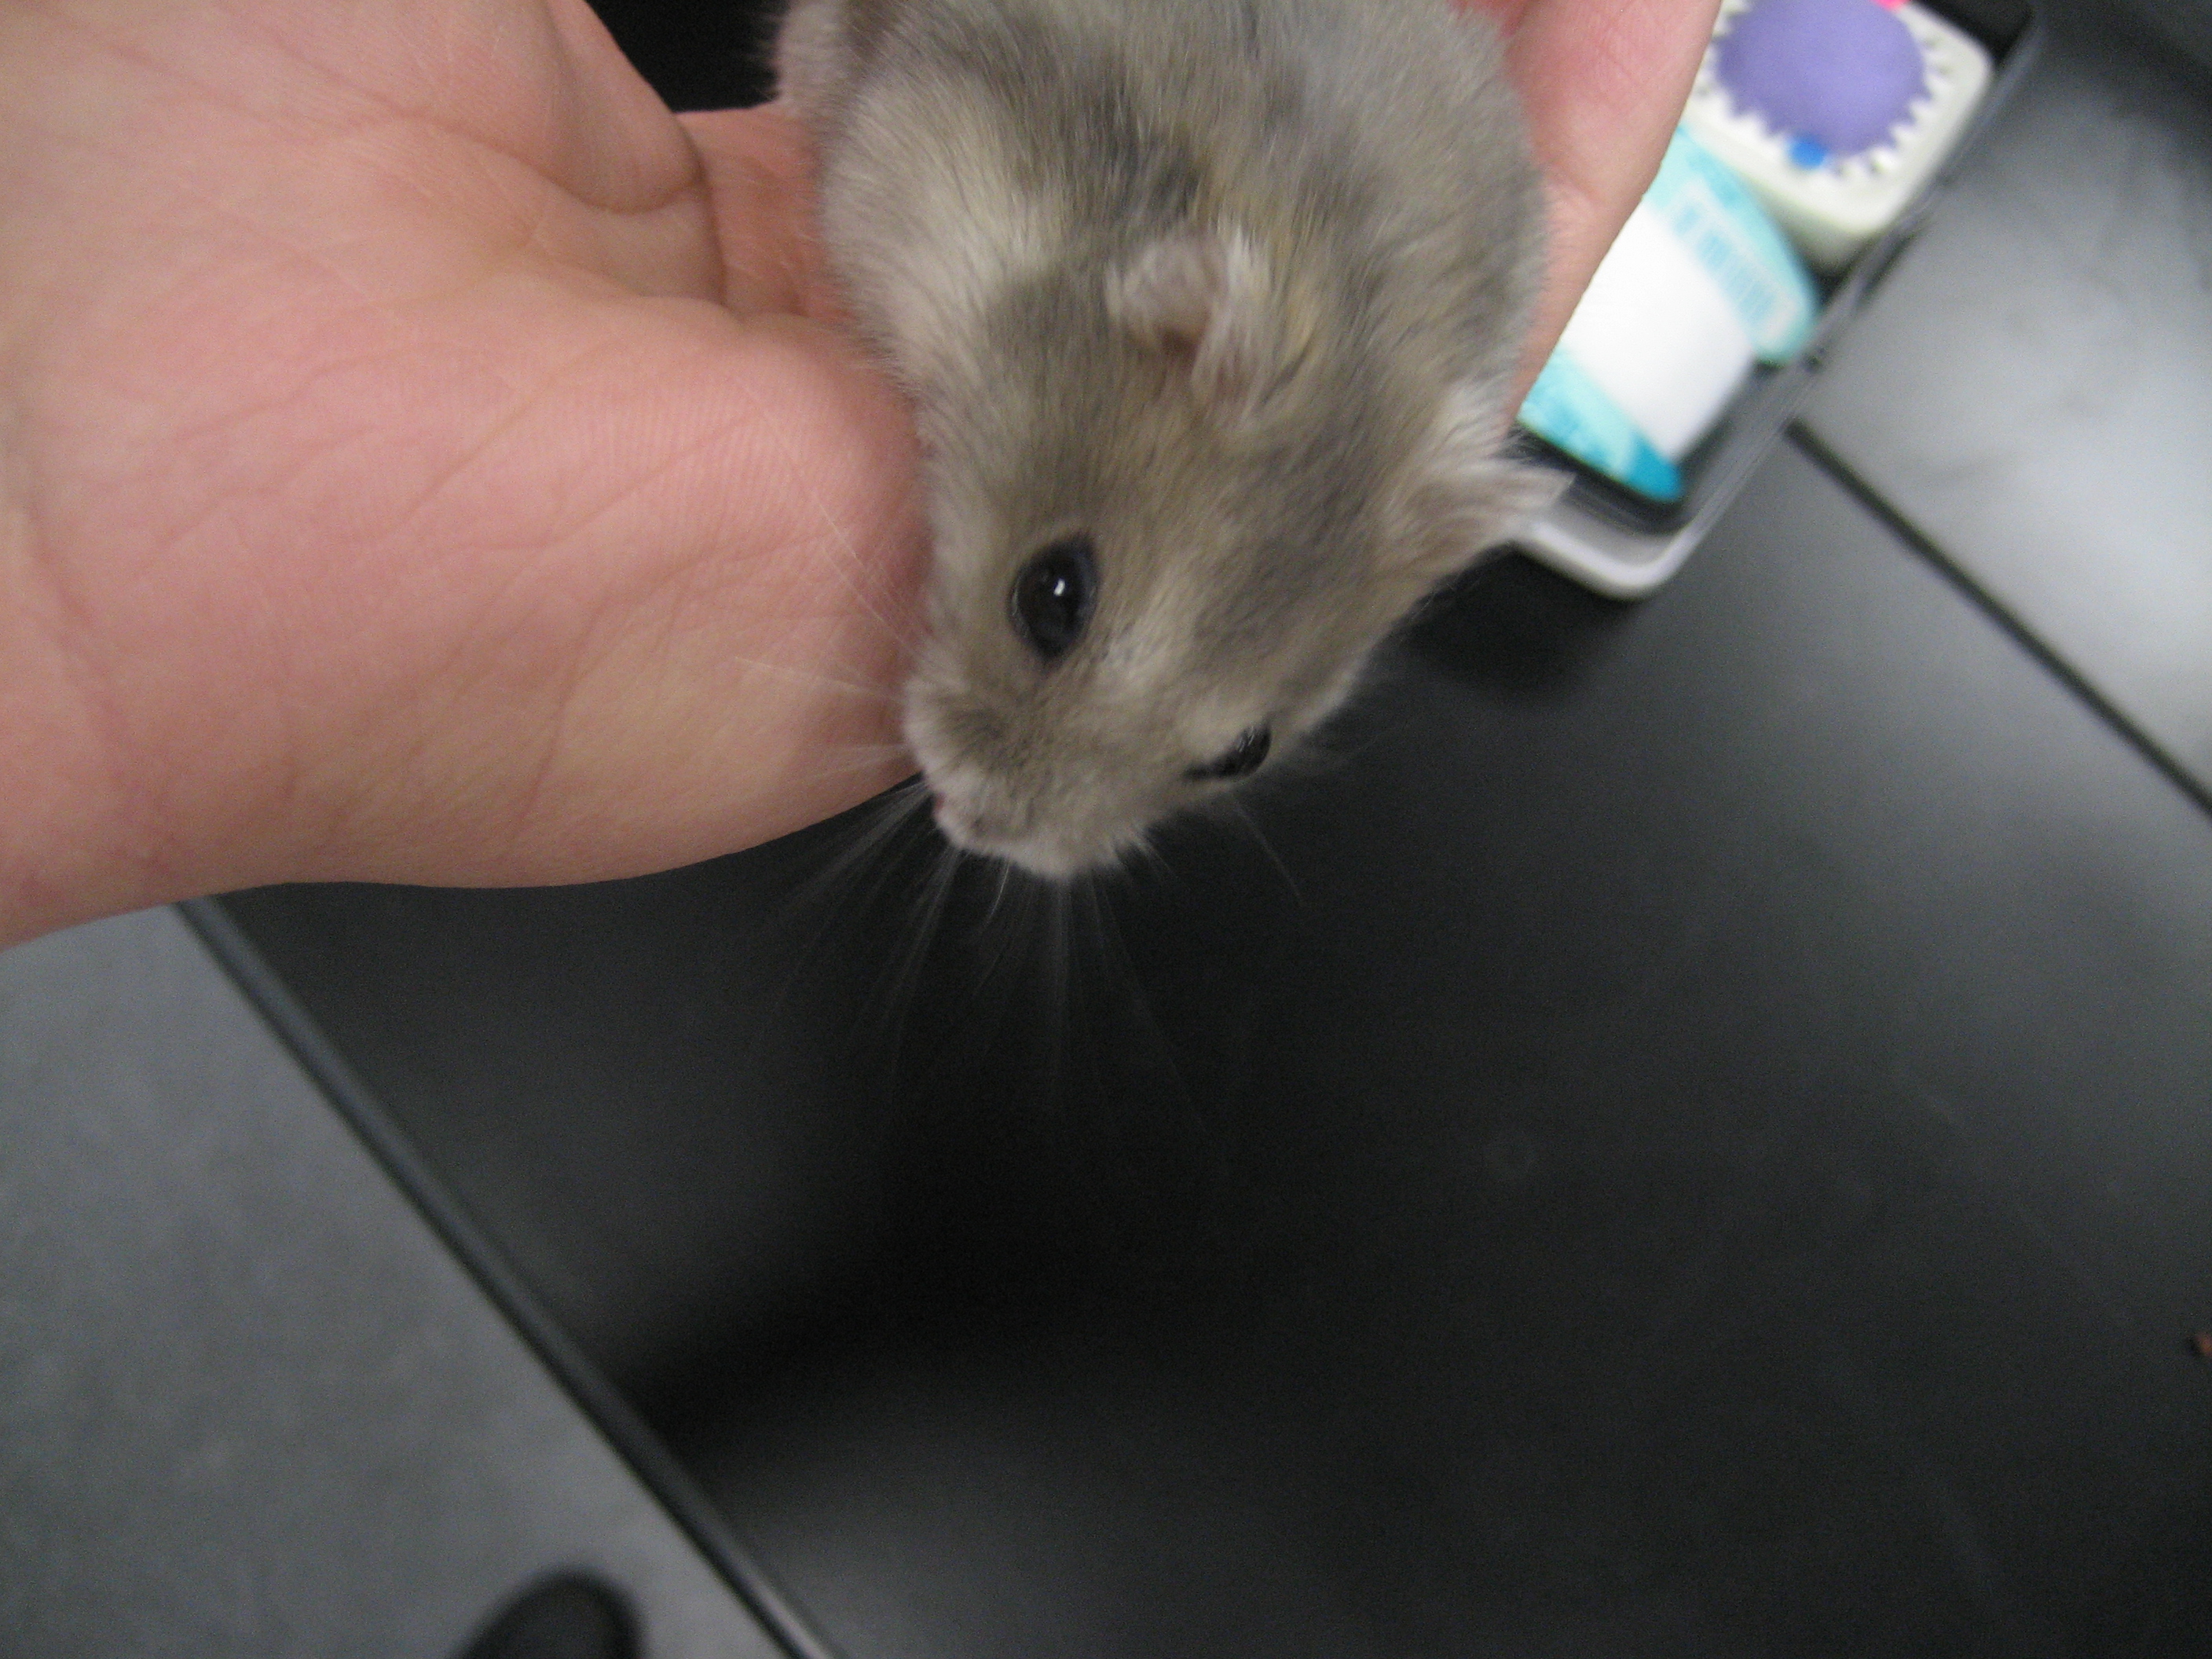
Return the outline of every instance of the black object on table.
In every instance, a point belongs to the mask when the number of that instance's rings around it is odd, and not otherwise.
[[[471,1643],[459,1659],[636,1659],[640,1652],[635,1617],[618,1594],[594,1578],[572,1571],[554,1576],[525,1589]]]

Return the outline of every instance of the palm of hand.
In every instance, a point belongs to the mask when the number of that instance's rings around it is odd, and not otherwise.
[[[683,129],[630,71],[579,0],[307,7],[241,1],[224,6],[56,7],[9,21],[50,75],[91,92],[12,149],[37,160],[7,185],[73,233],[0,319],[0,346],[21,365],[15,456],[36,559],[24,607],[99,647],[74,681],[102,688],[70,714],[96,730],[141,866],[228,862],[191,873],[197,888],[319,872],[463,881],[580,878],[658,866],[760,839],[821,816],[900,775],[889,704],[920,544],[905,507],[910,467],[896,405],[818,315],[823,305],[787,123],[721,117],[711,179]]]
[[[471,882],[580,879],[664,866],[763,839],[860,800],[902,774],[893,705],[924,557],[908,429],[894,398],[831,325],[796,131],[778,109],[674,118],[628,67],[581,0],[392,0],[359,9],[267,0],[27,0],[0,19],[0,657],[59,641],[52,674],[0,676],[0,773],[28,822],[50,801],[98,798],[103,835],[19,907],[54,919],[259,880],[335,876]],[[1554,198],[1554,279],[1540,336],[1555,333],[1663,143],[1716,0],[1473,0],[1504,21]]]

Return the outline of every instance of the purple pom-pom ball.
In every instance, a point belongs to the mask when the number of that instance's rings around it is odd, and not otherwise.
[[[1853,156],[1879,146],[1907,118],[1912,103],[1926,88],[1927,69],[1918,46],[1900,17],[1875,0],[1762,0],[1737,18],[1717,46],[1718,76],[1740,106],[1759,116],[1777,131],[1809,140],[1838,156]]]

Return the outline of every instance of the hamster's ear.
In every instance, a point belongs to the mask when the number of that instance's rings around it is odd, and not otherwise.
[[[1253,237],[1237,228],[1180,230],[1152,243],[1107,279],[1109,314],[1145,349],[1165,353],[1186,367],[1200,404],[1233,429],[1258,422],[1294,375],[1304,355],[1267,257]]]
[[[1561,473],[1516,460],[1503,452],[1512,420],[1496,385],[1483,383],[1455,387],[1449,393],[1399,498],[1398,557],[1405,574],[1427,586],[1441,581],[1472,564],[1482,553],[1504,543],[1559,499],[1571,480]]]

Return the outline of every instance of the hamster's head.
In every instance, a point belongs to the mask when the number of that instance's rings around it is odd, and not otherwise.
[[[1547,489],[1541,476],[1499,460],[1503,389],[1453,386],[1327,335],[1241,234],[1170,236],[1100,275],[1071,273],[1010,289],[977,331],[981,349],[923,391],[934,550],[927,635],[905,693],[905,733],[951,842],[1056,879],[1116,862],[1164,817],[1214,799],[1285,755],[1349,695],[1371,649],[1439,581],[1511,528]]]

